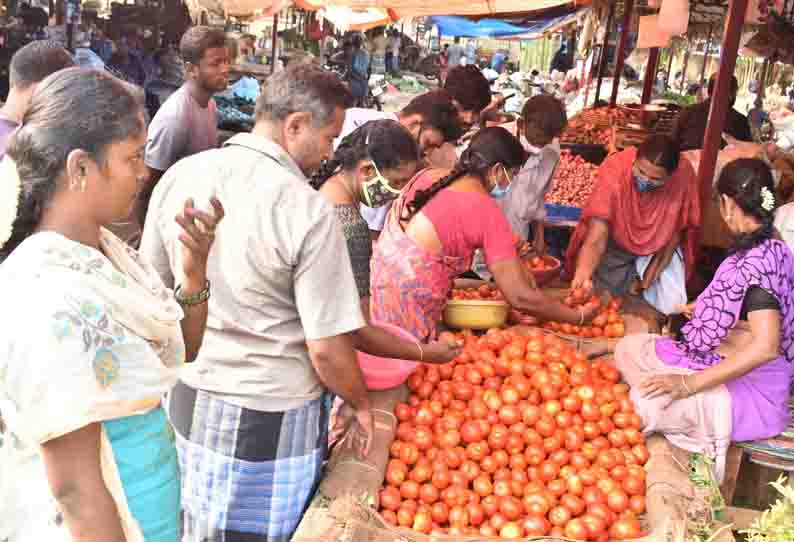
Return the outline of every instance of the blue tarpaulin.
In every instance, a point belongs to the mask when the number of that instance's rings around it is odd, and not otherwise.
[[[544,33],[555,30],[561,26],[571,22],[580,16],[582,9],[577,11],[557,17],[543,20],[535,21],[528,25],[515,25],[500,19],[482,19],[476,22],[463,17],[453,16],[438,16],[430,17],[430,23],[437,26],[441,36],[479,38],[506,38],[535,39],[542,37]]]
[[[435,16],[430,18],[430,23],[437,26],[440,36],[480,38],[490,38],[500,36],[508,36],[524,34],[530,31],[530,27],[514,25],[498,19],[482,19],[476,22],[463,17],[453,16]]]

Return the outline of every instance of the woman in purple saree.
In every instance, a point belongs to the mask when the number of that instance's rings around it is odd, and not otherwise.
[[[683,329],[681,340],[645,335],[628,336],[617,346],[615,362],[632,389],[632,396],[643,420],[645,433],[662,433],[675,446],[691,452],[704,453],[717,459],[717,478],[723,478],[725,453],[731,441],[748,441],[776,436],[785,429],[788,419],[788,402],[794,367],[794,254],[776,235],[773,224],[776,205],[772,175],[767,165],[755,159],[739,159],[724,167],[716,187],[722,216],[734,236],[735,250],[719,267],[711,283],[695,302],[682,310],[691,319]]]

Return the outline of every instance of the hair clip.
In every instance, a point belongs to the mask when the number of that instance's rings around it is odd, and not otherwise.
[[[768,212],[773,211],[775,204],[775,198],[773,193],[765,186],[761,188],[760,193],[762,201],[761,204],[762,209]]]

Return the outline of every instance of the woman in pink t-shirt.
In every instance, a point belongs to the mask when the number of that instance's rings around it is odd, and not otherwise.
[[[595,316],[594,312],[570,308],[545,296],[531,285],[528,272],[520,260],[516,247],[517,238],[497,203],[489,193],[505,189],[527,157],[520,142],[504,128],[486,128],[477,133],[453,170],[449,171],[428,169],[421,172],[403,189],[403,193],[393,206],[373,255],[371,270],[371,311],[373,320],[394,324],[410,332],[419,340],[434,339],[453,279],[469,269],[475,249],[483,249],[488,266],[507,301],[514,307],[545,319],[581,323]]]

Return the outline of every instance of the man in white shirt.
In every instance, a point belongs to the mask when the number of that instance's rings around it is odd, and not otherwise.
[[[228,215],[218,229],[206,272],[212,288],[206,334],[197,360],[183,371],[181,381],[169,396],[169,416],[175,431],[181,466],[185,540],[247,540],[259,542],[289,541],[321,476],[327,446],[331,392],[353,408],[349,438],[360,458],[367,456],[373,433],[371,406],[349,334],[365,326],[346,243],[332,205],[309,185],[306,177],[331,154],[333,140],[339,133],[351,95],[335,75],[315,66],[296,64],[270,77],[256,106],[256,125],[250,134],[238,134],[222,147],[181,160],[165,174],[153,193],[141,248],[169,286],[179,283],[181,273],[179,229],[171,217],[191,197],[202,207],[213,195],[222,202]]]

